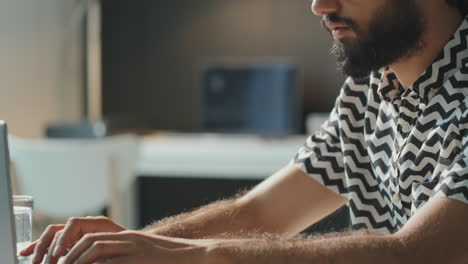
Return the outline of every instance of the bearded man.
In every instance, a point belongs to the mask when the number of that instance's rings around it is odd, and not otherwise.
[[[23,256],[35,252],[34,263],[40,263],[47,249],[49,262],[54,263],[68,250],[64,263],[261,263],[468,263],[468,182],[468,34],[467,3],[463,0],[312,0],[312,11],[322,17],[323,24],[334,40],[332,51],[336,56],[340,70],[348,76],[329,118],[320,131],[310,137],[288,166],[281,170],[246,194],[234,199],[216,202],[198,210],[158,222],[139,231],[130,231],[106,218],[73,218],[65,225],[50,226],[39,240],[23,251]],[[349,234],[336,234],[330,237],[297,237],[300,231],[345,204],[349,205],[353,230],[366,230]]]

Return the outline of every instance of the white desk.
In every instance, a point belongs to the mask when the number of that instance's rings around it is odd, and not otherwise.
[[[217,178],[221,177],[236,178],[264,178],[270,175],[287,164],[298,150],[304,143],[306,139],[305,135],[280,138],[266,138],[257,136],[239,135],[193,134],[173,134],[171,135],[146,137],[142,139],[137,167],[137,175],[152,175],[156,177],[160,175],[179,177],[212,177]]]
[[[306,135],[278,138],[268,138],[256,136],[240,135],[193,134],[172,134],[146,137],[141,140],[139,148],[139,155],[135,176],[143,176],[138,183],[138,188],[139,205],[145,214],[151,214],[158,208],[162,210],[166,206],[177,208],[193,202],[192,206],[198,207],[195,201],[201,196],[205,199],[220,199],[214,195],[222,189],[226,194],[232,191],[231,187],[238,190],[236,186],[253,184],[271,175],[289,163],[299,148],[304,144],[306,139]],[[150,217],[140,215],[139,219],[144,219],[145,223],[147,218],[160,217],[156,213]],[[158,201],[163,201],[166,196],[173,204],[162,202],[158,206]],[[184,187],[176,184],[191,184],[194,189]],[[185,190],[180,195],[176,194],[180,189]],[[177,203],[176,199],[185,201]],[[166,186],[162,189],[158,189],[162,186]],[[152,203],[150,199],[156,199]]]

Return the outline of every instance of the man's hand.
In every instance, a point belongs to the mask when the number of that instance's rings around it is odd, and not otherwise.
[[[105,217],[86,217],[84,218],[70,218],[65,225],[50,225],[41,236],[38,240],[34,242],[25,249],[20,252],[20,255],[25,256],[29,256],[34,253],[32,264],[40,264],[48,250],[47,259],[46,263],[57,263],[58,259],[74,246],[83,236],[90,233],[107,232],[120,232],[127,229],[113,222],[109,219]]]
[[[218,263],[207,260],[207,252],[217,240],[192,240],[151,235],[143,232],[131,231],[124,231],[117,233],[97,233],[85,235],[72,249],[63,260],[62,264],[67,264],[78,263],[82,264],[101,263],[122,264],[127,263],[138,263],[142,264],[151,263],[179,264],[210,263]]]

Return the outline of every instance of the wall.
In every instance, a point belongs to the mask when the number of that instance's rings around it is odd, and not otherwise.
[[[134,30],[128,35],[112,35],[108,40],[118,40],[112,45],[121,49],[113,51],[131,51],[120,57],[107,48],[107,62],[117,67],[108,71],[108,92],[119,99],[116,107],[124,107],[120,100],[128,102],[136,99],[125,97],[125,92],[130,89],[136,94],[145,89],[142,100],[136,98],[143,111],[153,113],[159,126],[190,130],[197,126],[199,104],[193,98],[197,96],[194,65],[200,65],[207,59],[219,57],[277,56],[292,57],[302,70],[305,87],[304,99],[305,103],[304,112],[329,110],[343,79],[336,74],[334,60],[328,53],[329,40],[319,26],[319,19],[311,14],[308,0],[289,1],[281,0],[209,0],[185,1],[181,5],[176,1],[148,0],[122,1],[112,0],[104,3],[115,3],[115,17],[109,21],[115,24],[117,31]],[[74,120],[81,117],[81,84],[80,25],[82,0],[0,0],[0,118],[7,121],[13,134],[25,137],[40,137],[47,122],[62,120]],[[194,62],[184,76],[173,77],[179,67],[188,60]],[[125,63],[149,70],[138,73],[126,73]],[[177,45],[188,53],[174,54],[166,52],[166,48]],[[217,47],[228,43],[234,50],[227,54]],[[155,50],[154,56],[144,57],[144,53],[131,53],[139,50]],[[213,45],[204,45],[206,38],[211,38]],[[182,11],[171,17],[170,9]],[[167,77],[155,74],[160,68]],[[167,31],[167,24],[176,27],[171,31]],[[145,22],[140,24],[138,17],[144,17]],[[231,41],[233,37],[240,41],[236,42]],[[135,26],[143,26],[135,31]],[[268,44],[272,49],[264,49]],[[240,22],[232,24],[237,18]],[[197,37],[200,41],[192,42]]]
[[[75,0],[0,0],[0,119],[6,120],[9,125],[10,132],[18,136],[27,137],[40,137],[47,122],[62,120],[71,120],[79,118],[81,113],[80,104],[81,97],[80,90],[80,75],[81,63],[79,29],[82,11],[80,7],[83,2]]]
[[[103,114],[134,114],[135,118],[144,116],[151,121],[155,128],[189,130],[196,130],[200,123],[200,75],[204,64],[215,61],[261,58],[282,57],[297,65],[303,81],[304,92],[303,99],[304,103],[303,112],[330,111],[344,78],[336,72],[335,59],[329,54],[330,39],[320,25],[320,19],[311,13],[309,0],[187,0],[183,1],[165,0],[115,0],[103,2]]]

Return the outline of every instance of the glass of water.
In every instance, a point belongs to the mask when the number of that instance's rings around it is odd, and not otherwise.
[[[16,232],[17,246],[17,251],[19,252],[30,244],[32,240],[32,221],[33,199],[31,196],[19,195],[14,195],[13,198],[14,212]]]

